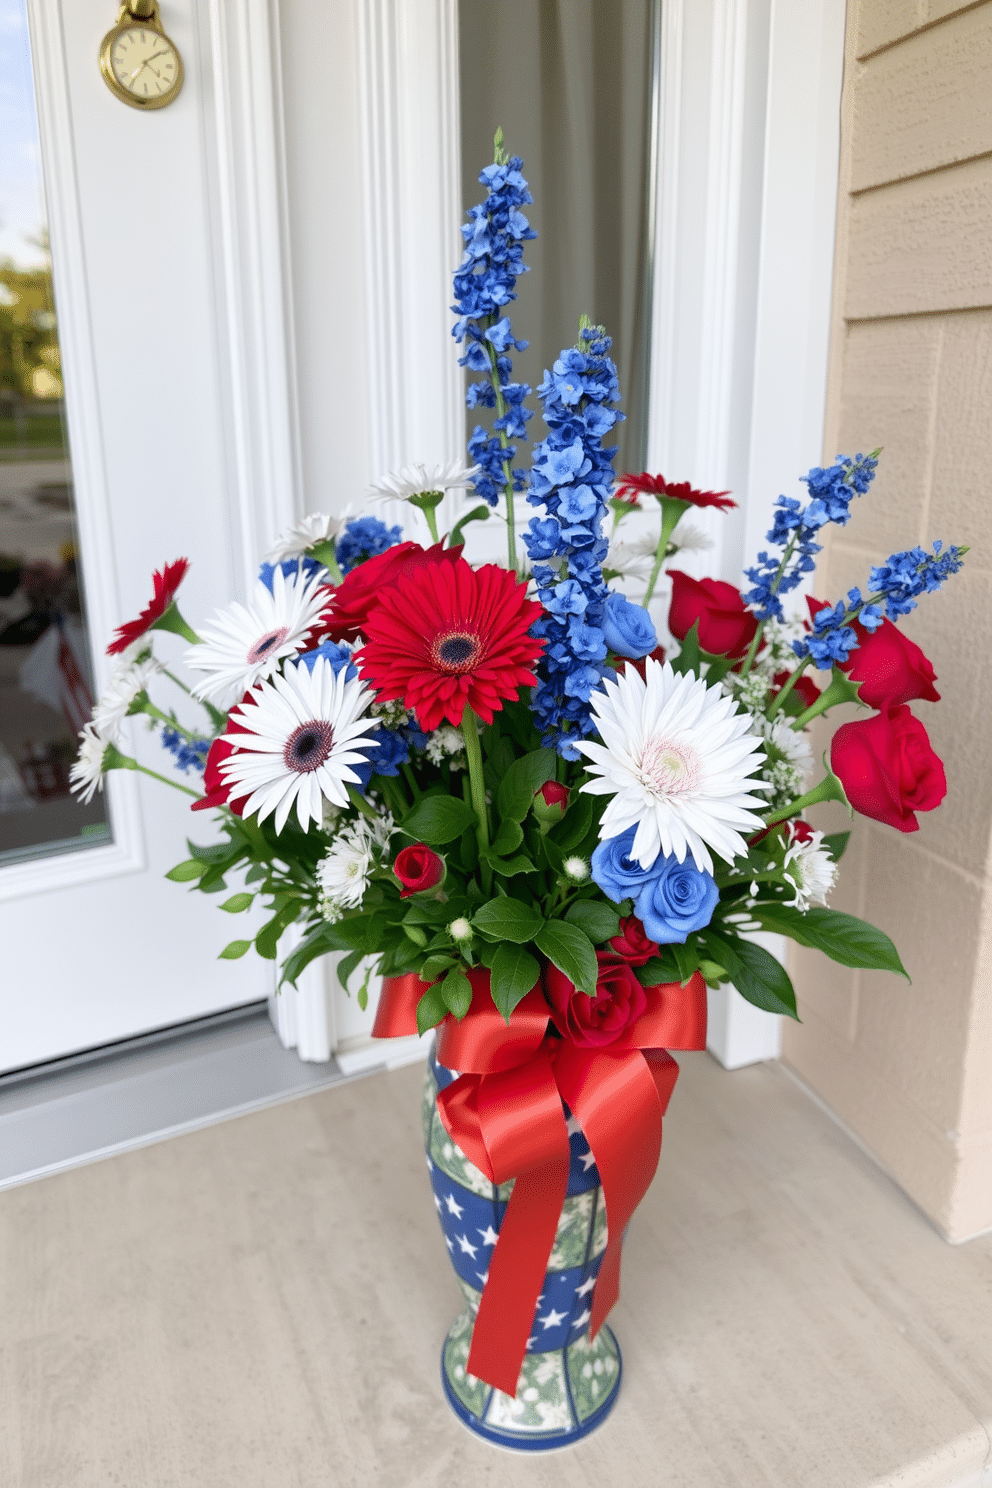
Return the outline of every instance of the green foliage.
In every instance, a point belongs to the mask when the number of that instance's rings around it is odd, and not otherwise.
[[[491,964],[491,995],[496,1006],[508,1024],[513,1010],[539,980],[540,968],[537,959],[521,946],[505,942],[497,945]]]
[[[576,926],[586,934],[591,942],[598,945],[619,934],[619,917],[606,903],[597,899],[585,899],[573,903],[565,913],[565,921]]]
[[[218,959],[224,959],[231,960],[238,959],[245,955],[251,946],[251,940],[234,940],[227,945],[219,954]]]
[[[418,1031],[421,1035],[431,1028],[436,1026],[447,1014],[449,1010],[442,991],[442,983],[436,983],[421,997],[417,1007],[417,1021]]]
[[[702,932],[700,938],[710,958],[724,968],[729,979],[744,998],[763,1010],[798,1019],[794,992],[788,974],[778,961],[761,946],[737,936],[708,929]]]
[[[577,988],[591,996],[595,994],[598,972],[598,964],[594,947],[588,936],[577,926],[558,920],[553,920],[545,923],[534,938],[537,947]]]
[[[526,904],[510,897],[501,897],[484,904],[475,912],[472,921],[472,928],[490,939],[509,941],[518,944],[523,944],[538,937],[544,923],[540,912],[531,904]]]
[[[506,772],[498,787],[496,799],[496,808],[501,821],[522,822],[529,812],[536,792],[541,785],[555,777],[557,758],[553,750],[541,748],[516,759]]]
[[[840,964],[850,967],[883,970],[908,977],[894,944],[884,932],[856,917],[826,908],[814,907],[803,913],[791,906],[758,902],[752,912],[765,930],[789,936],[800,944],[819,950]]]
[[[416,840],[431,846],[439,846],[455,840],[476,824],[476,816],[470,805],[453,797],[440,794],[422,797],[404,817],[400,825],[403,832]]]
[[[471,1003],[472,995],[472,986],[467,976],[458,967],[449,970],[439,985],[446,1008],[459,1020],[465,1016]]]
[[[164,875],[168,879],[177,882],[190,882],[200,879],[207,870],[206,866],[203,862],[190,859],[179,863]]]
[[[234,895],[219,906],[224,911],[230,913],[239,913],[247,910],[254,901],[255,895],[249,892],[241,892]]]

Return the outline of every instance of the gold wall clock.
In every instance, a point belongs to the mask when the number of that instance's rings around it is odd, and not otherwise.
[[[159,109],[171,103],[179,93],[183,80],[183,65],[178,49],[161,27],[157,0],[131,0],[121,6],[115,26],[102,40],[99,57],[100,68],[106,84],[119,100],[137,109]]]

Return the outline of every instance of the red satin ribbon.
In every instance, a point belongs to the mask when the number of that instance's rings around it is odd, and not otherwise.
[[[698,972],[683,989],[677,982],[646,989],[647,1009],[614,1043],[592,1049],[548,1034],[551,1012],[539,985],[515,1008],[509,1028],[491,1001],[487,971],[469,971],[473,1001],[461,1023],[448,1015],[437,1029],[437,1060],[460,1076],[438,1095],[438,1108],[446,1129],[474,1164],[497,1184],[516,1178],[480,1302],[468,1363],[470,1373],[513,1396],[568,1185],[570,1152],[562,1100],[578,1120],[599,1169],[608,1221],[608,1242],[593,1294],[590,1333],[594,1336],[619,1295],[620,1244],[625,1227],[652,1180],[660,1155],[663,1117],[679,1071],[666,1048],[705,1048],[706,990]],[[385,979],[373,1030],[377,1038],[416,1033],[416,1005],[428,985],[410,975]]]

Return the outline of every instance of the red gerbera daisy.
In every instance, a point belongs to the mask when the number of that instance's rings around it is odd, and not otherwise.
[[[625,473],[620,477],[615,494],[616,499],[635,502],[639,493],[650,494],[659,499],[668,498],[699,507],[715,507],[721,510],[728,510],[736,507],[737,503],[730,499],[728,491],[714,492],[697,490],[687,482],[675,483],[666,481],[662,475],[654,476],[643,472],[639,474]]]
[[[542,613],[542,606],[526,598],[526,585],[499,565],[485,565],[476,571],[460,556],[455,562],[420,566],[414,575],[404,573],[381,594],[366,623],[367,644],[355,655],[364,679],[374,687],[383,701],[402,698],[405,707],[414,712],[423,730],[434,730],[446,719],[457,727],[467,705],[487,724],[505,700],[514,699],[520,687],[538,681],[530,668],[542,653],[545,642],[526,633]]]
[[[189,567],[189,561],[183,557],[171,563],[166,563],[161,572],[155,571],[153,577],[154,597],[135,620],[126,623],[117,629],[116,637],[107,647],[107,655],[120,654],[161,620],[174,601],[176,593]]]
[[[237,816],[242,816],[245,802],[251,793],[250,788],[239,787],[240,795],[232,796],[234,782],[226,778],[219,767],[232,753],[235,747],[230,741],[229,735],[250,732],[246,724],[239,721],[233,708],[228,716],[224,734],[214,740],[207,755],[204,770],[204,785],[206,794],[192,803],[190,809],[194,811],[219,808],[226,805]],[[246,707],[255,705],[256,701],[252,691],[247,690],[237,707],[243,712]]]
[[[392,585],[398,577],[443,564],[455,563],[460,557],[463,547],[445,548],[438,544],[426,550],[415,542],[403,542],[358,565],[350,571],[334,592],[333,601],[326,615],[326,632],[333,641],[354,640],[366,631],[366,622],[370,611],[379,601],[386,585]]]

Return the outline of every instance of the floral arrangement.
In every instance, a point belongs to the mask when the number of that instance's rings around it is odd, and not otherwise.
[[[482,418],[467,443],[473,465],[413,466],[378,483],[373,497],[405,502],[422,512],[433,542],[427,547],[373,516],[309,516],[276,542],[247,601],[228,605],[194,632],[176,604],[188,561],[180,559],[155,574],[153,600],[107,647],[120,666],[83,732],[73,788],[88,801],[109,769],[152,771],[125,752],[124,719],[144,714],[182,775],[202,776],[202,790],[169,780],[218,820],[222,840],[198,846],[168,876],[221,898],[220,909],[234,917],[261,899],[269,917],[254,937],[231,940],[220,955],[277,957],[283,932],[299,923],[304,933],[282,964],[281,979],[292,984],[312,958],[338,951],[343,984],[369,956],[386,977],[417,973],[419,1029],[467,1014],[480,970],[506,1023],[531,989],[542,988],[553,1027],[582,1047],[609,1047],[641,1015],[649,989],[701,975],[711,986],[726,979],[759,1008],[795,1016],[795,997],[784,967],[750,937],[757,929],[784,934],[849,966],[904,970],[885,934],[826,905],[847,835],[825,836],[806,822],[807,808],[833,799],[906,833],[945,796],[944,772],[910,703],[939,700],[932,665],[896,622],[962,566],[963,548],[896,552],[844,598],[787,614],[784,603],[812,573],[823,527],[848,522],[853,502],[869,492],[879,452],[808,471],[806,500],[779,497],[772,526],[743,589],[672,566],[700,539],[689,524],[694,510],[732,508],[729,492],[705,492],[646,473],[614,476],[611,433],[622,416],[609,336],[587,320],[536,389],[546,432],[527,452],[531,388],[513,378],[515,339],[508,312],[531,230],[522,209],[531,200],[519,158],[507,158],[498,135],[495,161],[479,177],[487,192],[464,226],[465,256],[455,276],[455,338],[470,376],[466,402]],[[462,552],[466,522],[504,521],[507,561],[471,566]],[[854,702],[873,711],[840,726],[821,771],[812,758],[806,726],[835,706]],[[155,650],[160,631],[183,637],[191,689]],[[471,489],[482,500],[442,533],[438,521],[444,498]],[[196,728],[155,698],[168,682],[202,708]],[[625,541],[631,512],[658,510],[650,541]],[[662,644],[649,609],[664,576],[671,585]],[[536,509],[520,542],[515,529],[514,493]]]

